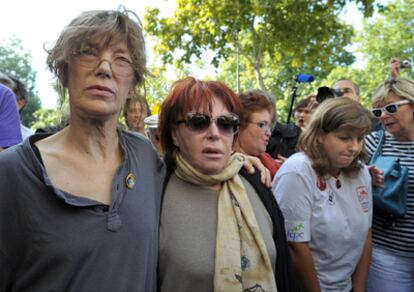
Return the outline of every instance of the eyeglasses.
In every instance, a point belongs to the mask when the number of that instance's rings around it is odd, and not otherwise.
[[[184,123],[188,128],[198,132],[202,132],[208,129],[212,121],[215,122],[220,132],[224,134],[235,134],[238,132],[240,123],[238,116],[234,114],[222,115],[215,118],[212,118],[208,115],[200,113],[188,113],[185,119],[176,121],[176,124]]]
[[[116,57],[111,61],[104,59],[99,58],[97,53],[92,50],[85,50],[74,53],[75,61],[81,66],[88,69],[94,69],[98,67],[101,63],[105,61],[109,63],[111,69],[114,74],[119,77],[130,77],[134,72],[133,65],[131,61],[125,57],[121,56]]]
[[[259,128],[264,132],[271,131],[270,124],[269,124],[266,122],[249,122],[249,124],[251,124],[255,125]]]
[[[389,104],[381,108],[375,108],[371,110],[374,116],[378,118],[380,118],[382,114],[384,111],[388,114],[395,114],[400,106],[405,104],[409,104],[411,102],[407,100],[403,100],[401,101]]]

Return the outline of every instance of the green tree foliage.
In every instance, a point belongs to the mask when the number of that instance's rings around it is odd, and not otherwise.
[[[33,114],[36,120],[36,121],[32,126],[33,130],[42,129],[46,130],[51,127],[58,126],[62,125],[63,115],[64,117],[63,111],[55,109],[48,109],[42,108],[40,109],[39,109]]]
[[[151,66],[150,71],[152,75],[146,79],[145,90],[145,95],[148,103],[150,107],[151,113],[154,114],[158,113],[160,105],[167,94],[169,89],[169,83],[165,75],[165,66],[159,67]]]
[[[33,113],[41,107],[41,101],[37,95],[35,81],[36,83],[36,73],[31,66],[31,56],[29,52],[24,49],[21,40],[13,37],[4,42],[4,44],[0,45],[0,71],[14,76],[20,80],[25,85],[28,92],[28,103],[21,116],[22,123],[27,126],[31,126],[35,120]]]
[[[356,51],[360,54],[360,58],[362,59],[363,67],[358,68],[344,67],[338,67],[331,71],[328,77],[318,84],[316,81],[314,85],[320,86],[321,84],[330,86],[337,80],[341,78],[351,79],[359,85],[363,104],[370,108],[370,100],[377,87],[388,78],[390,77],[389,62],[392,57],[399,57],[401,60],[408,59],[414,60],[414,49],[412,43],[414,32],[414,1],[393,0],[386,6],[380,6],[375,18],[364,21],[363,29],[355,38]],[[401,69],[401,76],[414,79],[414,75],[413,68]]]
[[[158,113],[160,107],[162,102],[167,95],[172,84],[172,83],[178,79],[181,79],[194,74],[193,69],[205,65],[204,63],[200,64],[195,64],[199,66],[194,66],[187,64],[180,64],[175,63],[171,64],[167,64],[159,66],[152,64],[149,65],[149,70],[152,76],[147,77],[145,85],[145,89],[140,90],[141,94],[145,95],[148,102],[150,106],[152,114]],[[207,79],[211,79],[214,77],[206,76]]]
[[[236,56],[239,51],[241,90],[252,88],[260,88],[271,92],[277,96],[279,111],[285,109],[292,85],[292,79],[299,71],[312,73],[318,77],[325,76],[336,66],[351,64],[355,59],[345,48],[350,42],[353,32],[352,28],[339,21],[339,14],[347,1],[342,0],[320,1],[296,0],[277,1],[269,0],[178,0],[175,14],[171,17],[160,17],[158,9],[147,9],[145,17],[145,26],[148,33],[159,40],[155,47],[155,52],[161,56],[164,63],[193,63],[203,58],[206,51],[211,51],[215,54],[211,62],[215,66],[220,68],[220,77],[233,86],[236,84]],[[367,16],[372,14],[374,0],[356,0]]]
[[[34,126],[32,125],[36,122],[36,118],[34,114],[34,113],[41,108],[41,102],[40,98],[36,95],[33,95],[29,94],[29,97],[26,105],[22,112],[20,113],[20,117],[23,124],[29,127]]]
[[[407,59],[414,61],[414,48],[413,44],[414,28],[414,1],[410,0],[395,0],[378,12],[378,16],[371,20],[365,22],[363,30],[357,38],[358,49],[366,63],[364,70],[365,73],[360,80],[363,81],[362,91],[368,104],[370,98],[379,84],[390,77],[389,68],[389,62],[392,57],[398,57],[402,60]],[[413,69],[401,69],[401,76],[414,79],[414,74]]]

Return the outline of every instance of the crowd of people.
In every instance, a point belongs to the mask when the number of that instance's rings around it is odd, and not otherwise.
[[[284,124],[277,120],[274,95],[254,88],[238,94],[221,81],[204,81],[189,77],[174,82],[157,115],[153,115],[145,97],[139,94],[147,76],[144,34],[139,19],[132,11],[121,8],[117,10],[88,11],[82,13],[66,26],[48,52],[47,65],[55,75],[60,94],[68,99],[70,112],[66,125],[59,130],[34,133],[20,123],[19,113],[27,102],[27,94],[22,83],[13,76],[0,75],[0,291],[312,291],[387,291],[408,292],[414,290],[414,81],[399,77],[400,61],[396,57],[391,60],[391,78],[380,85],[372,97],[371,110],[362,107],[359,86],[349,79],[340,79],[331,86],[341,96],[320,101],[312,93],[297,103],[294,109],[296,124]],[[383,156],[397,157],[401,165],[408,168],[407,213],[402,217],[392,218],[376,211],[372,188],[384,186],[384,171],[368,162],[380,146]],[[119,123],[120,114],[128,126],[125,130]]]

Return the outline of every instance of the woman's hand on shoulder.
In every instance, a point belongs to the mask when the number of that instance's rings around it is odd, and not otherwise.
[[[252,156],[244,154],[242,154],[246,157],[243,167],[251,174],[255,172],[255,167],[259,170],[261,178],[261,182],[267,186],[267,187],[271,187],[272,181],[270,172],[264,165],[260,160],[259,158]]]
[[[279,154],[277,154],[277,158],[275,159],[278,163],[283,164],[287,159],[287,158]]]

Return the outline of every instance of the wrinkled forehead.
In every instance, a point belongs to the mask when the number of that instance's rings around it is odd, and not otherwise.
[[[126,37],[119,35],[110,34],[101,32],[100,33],[96,33],[88,36],[88,35],[80,39],[81,40],[77,43],[77,47],[73,50],[80,50],[91,47],[100,50],[104,49],[109,48],[114,51],[124,53],[130,53],[130,49],[129,49]]]

